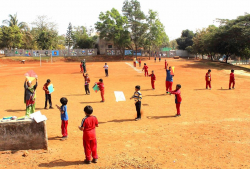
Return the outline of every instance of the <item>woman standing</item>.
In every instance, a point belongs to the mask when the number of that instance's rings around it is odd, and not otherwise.
[[[36,90],[38,83],[37,84],[38,78],[36,78],[36,83],[33,87],[32,84],[32,83],[30,80],[29,82],[27,78],[26,79],[24,84],[25,92],[24,99],[26,106],[26,116],[28,116],[33,113],[35,112]]]

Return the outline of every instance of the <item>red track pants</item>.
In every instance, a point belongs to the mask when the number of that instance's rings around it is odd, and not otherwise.
[[[206,88],[208,88],[208,85],[211,90],[211,81],[206,81]]]
[[[166,82],[166,91],[169,92],[167,91],[172,91],[172,86],[173,82],[167,81]]]
[[[155,84],[154,86],[155,82],[156,81],[151,81],[152,90],[153,89],[155,89]]]
[[[176,103],[177,115],[180,115],[180,103]]]
[[[229,89],[231,89],[231,84],[233,84],[233,86],[232,86],[234,89],[235,83],[234,79],[232,82],[230,79],[229,85]]]
[[[145,77],[148,76],[148,70],[145,70]]]
[[[68,124],[68,120],[62,120],[61,126],[62,134],[63,138],[64,137],[68,136],[67,129]]]
[[[105,101],[104,96],[104,90],[102,90],[101,92],[100,90],[102,101]]]
[[[134,67],[136,67],[136,62],[134,62]]]
[[[92,156],[94,159],[98,159],[97,150],[97,140],[95,139],[93,140],[83,140],[83,145],[85,153],[86,160],[89,161],[91,160],[91,154],[92,152]]]

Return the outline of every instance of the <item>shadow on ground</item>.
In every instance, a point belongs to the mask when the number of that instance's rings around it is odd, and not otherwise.
[[[63,167],[75,165],[84,165],[84,162],[82,161],[65,161],[61,159],[59,160],[52,161],[48,163],[42,163],[37,166],[41,167],[45,167],[47,168],[54,167]]]
[[[168,118],[172,118],[176,116],[174,115],[170,115],[172,116],[147,116],[148,119],[155,119]]]

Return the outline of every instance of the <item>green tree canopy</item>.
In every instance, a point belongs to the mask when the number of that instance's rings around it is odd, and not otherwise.
[[[186,48],[186,47],[194,45],[193,44],[193,40],[192,40],[194,35],[193,31],[191,31],[187,29],[185,30],[183,30],[182,33],[181,37],[177,39],[176,40],[178,45],[178,49],[185,50]]]

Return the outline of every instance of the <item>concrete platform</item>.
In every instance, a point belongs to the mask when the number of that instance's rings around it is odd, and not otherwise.
[[[45,121],[38,123],[37,124],[34,120],[28,119],[27,120],[23,120],[19,121],[15,120],[6,122],[0,122],[0,151],[11,150],[18,150],[39,149],[43,149],[47,150],[48,148],[48,141],[46,129],[46,123]]]

